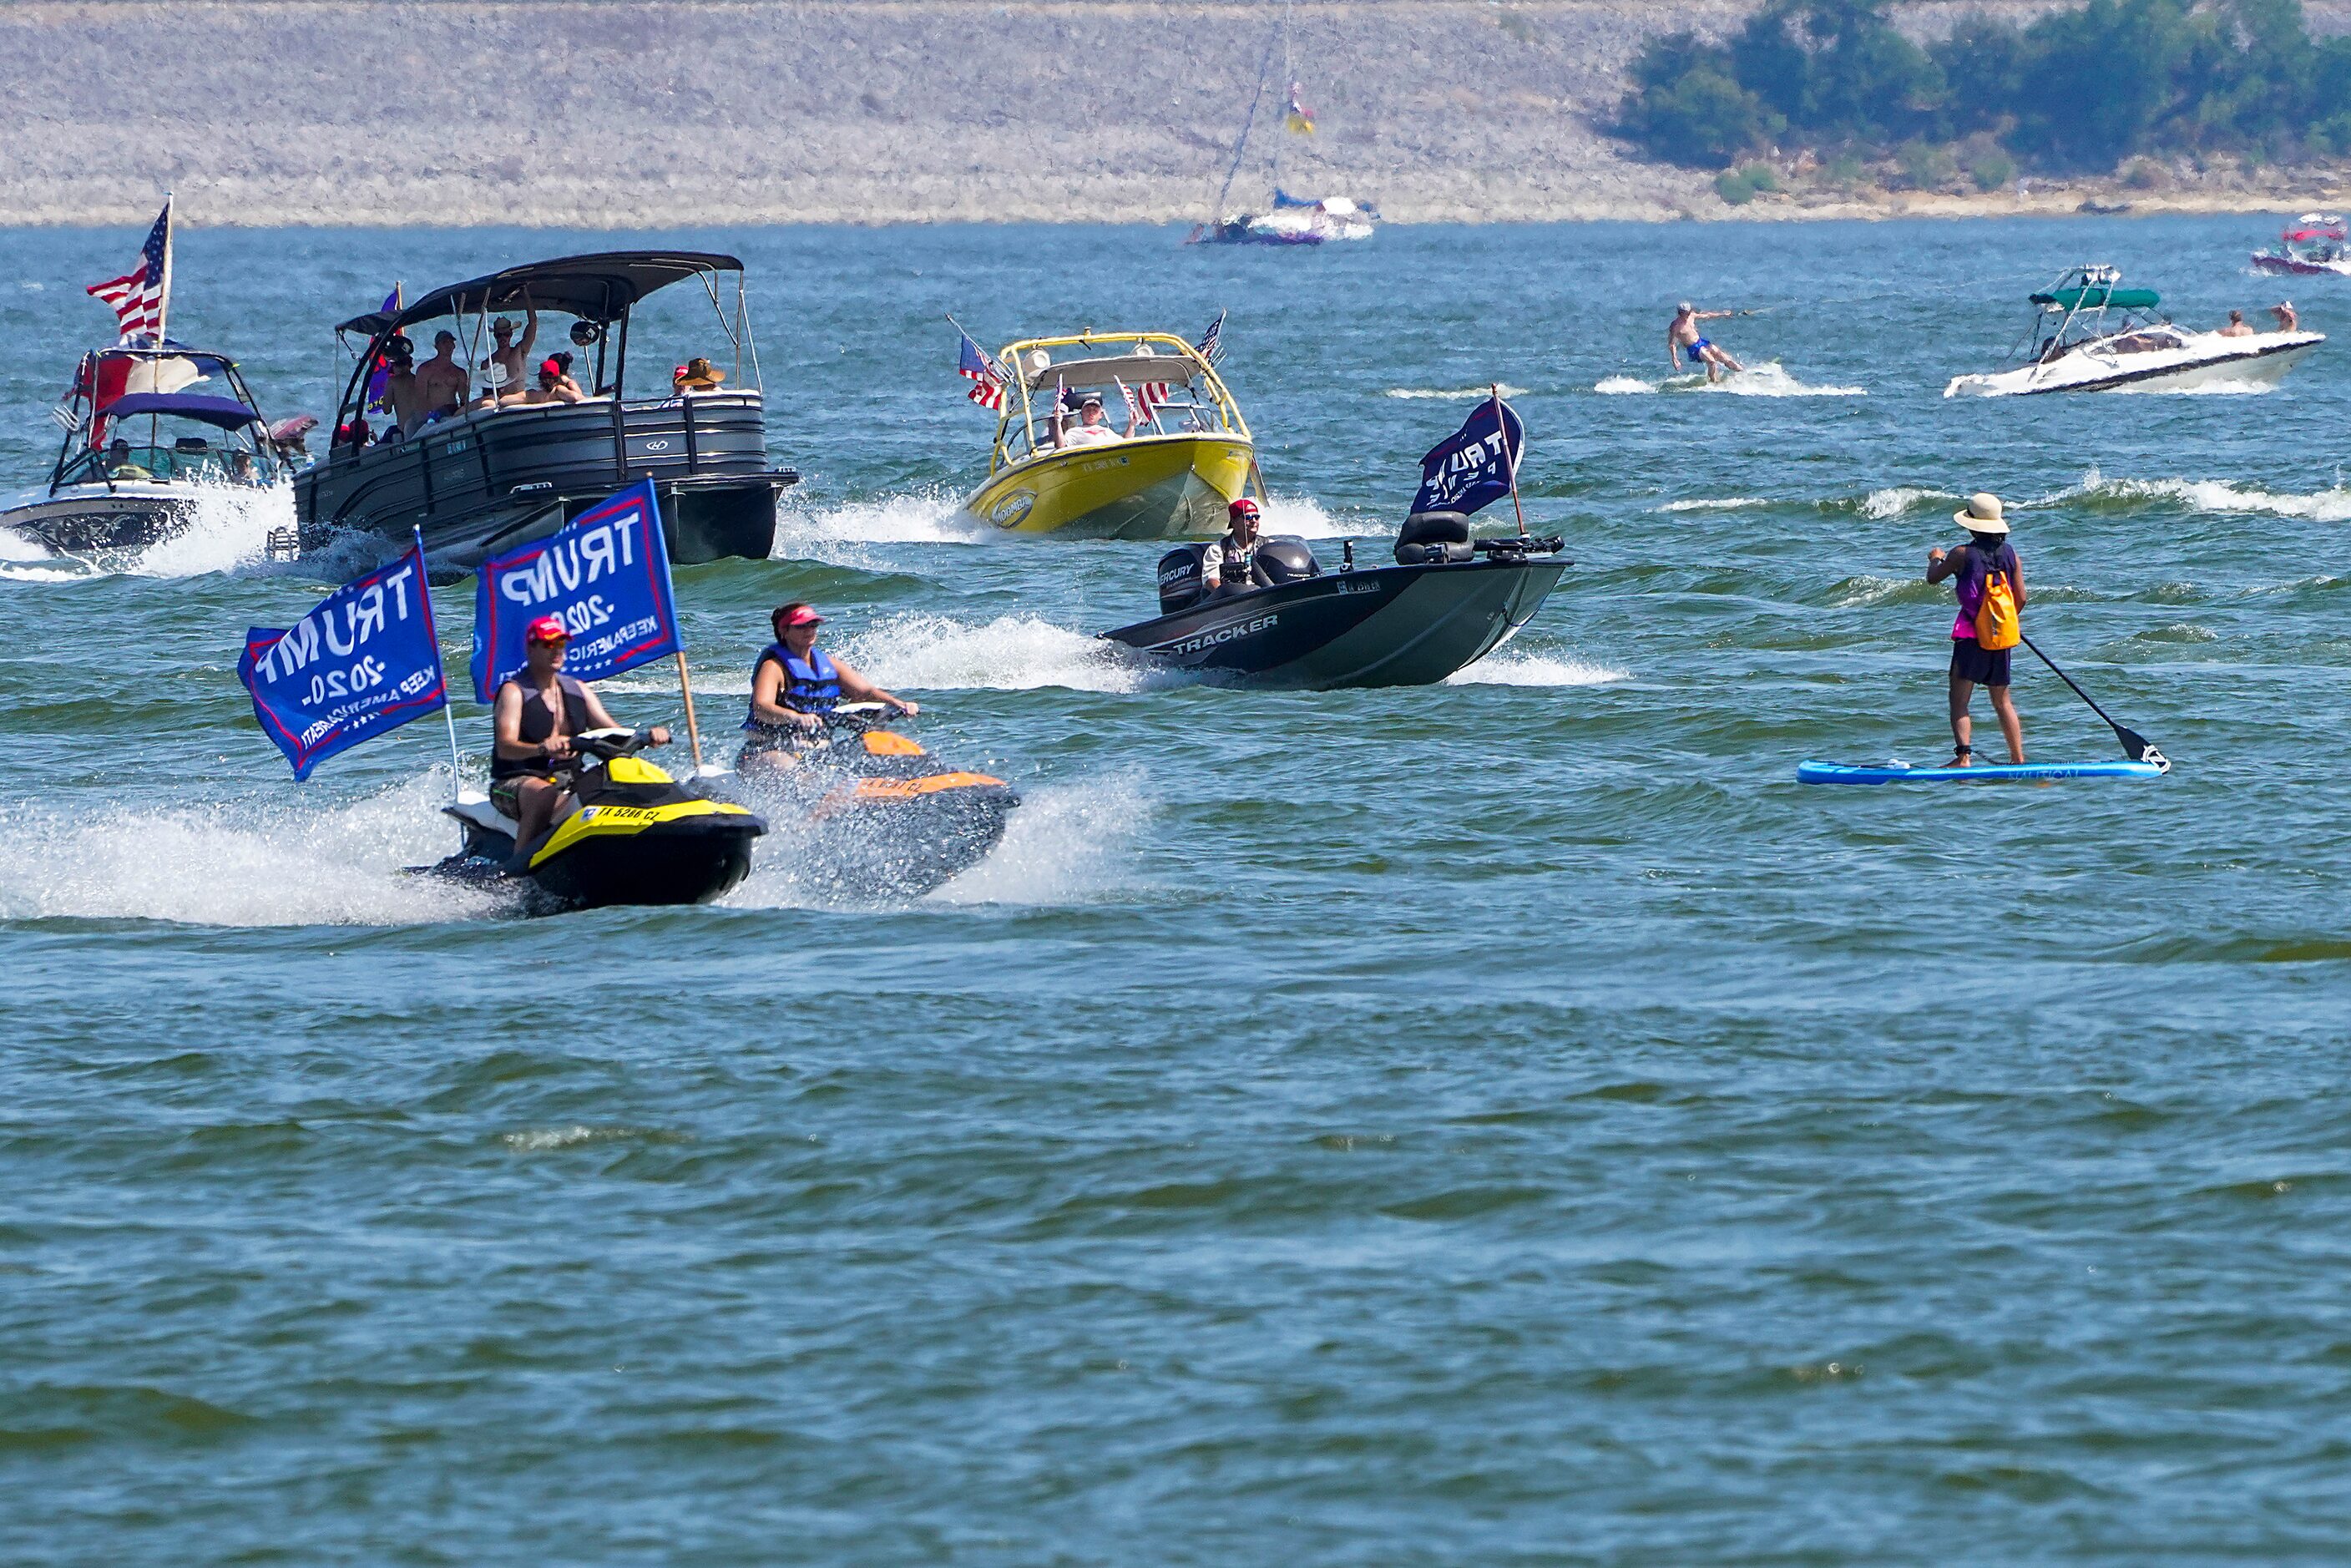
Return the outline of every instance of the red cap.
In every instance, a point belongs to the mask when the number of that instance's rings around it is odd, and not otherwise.
[[[1241,497],[1232,501],[1228,507],[1228,516],[1234,519],[1245,516],[1254,519],[1259,516],[1259,509],[1257,503],[1249,497]]]
[[[797,627],[821,623],[824,618],[811,608],[803,604],[793,609],[789,614],[783,618],[782,624],[788,627]]]
[[[551,357],[543,361],[538,369],[540,373],[559,377],[563,374],[563,368],[559,361]]]
[[[526,630],[527,642],[533,643],[569,641],[570,634],[565,623],[558,617],[548,615],[534,620]]]

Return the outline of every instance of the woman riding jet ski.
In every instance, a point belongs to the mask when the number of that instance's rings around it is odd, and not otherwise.
[[[469,880],[525,879],[558,907],[702,903],[716,898],[743,881],[749,870],[750,841],[766,831],[765,822],[742,806],[697,798],[635,753],[670,740],[664,727],[633,732],[616,725],[593,691],[559,672],[569,634],[561,621],[548,615],[528,627],[526,667],[499,686],[494,710],[496,730],[488,797],[463,797],[447,810],[465,830],[462,850],[429,870]]]
[[[1159,567],[1160,617],[1100,634],[1176,666],[1238,677],[1253,685],[1316,689],[1435,684],[1491,652],[1514,634],[1541,606],[1568,565],[1562,538],[1513,535],[1474,538],[1468,515],[1515,488],[1515,468],[1524,436],[1517,415],[1496,399],[1424,459],[1424,485],[1395,547],[1395,566],[1356,570],[1350,540],[1340,570],[1329,574],[1301,539],[1257,538],[1257,506],[1246,497],[1231,503],[1231,530],[1214,545],[1181,547],[1162,557]]]
[[[803,601],[780,605],[771,618],[777,639],[758,658],[737,770],[741,785],[785,820],[800,823],[799,864],[807,878],[850,896],[919,896],[987,856],[1000,839],[1019,795],[1004,781],[988,775],[943,768],[914,740],[883,728],[893,715],[914,716],[919,706],[886,691],[814,645],[823,618]]]

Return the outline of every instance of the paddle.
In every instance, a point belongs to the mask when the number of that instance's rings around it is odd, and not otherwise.
[[[2020,636],[2027,647],[2096,713],[2114,731],[2128,759],[2150,763],[2167,773],[2170,765],[2156,747],[2137,732],[2113,719],[2072,677],[2020,632]]]

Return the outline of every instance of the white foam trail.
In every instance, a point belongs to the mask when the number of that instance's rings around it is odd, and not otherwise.
[[[1710,383],[1698,372],[1684,373],[1656,382],[1625,374],[1607,376],[1593,385],[1594,392],[1604,395],[1626,395],[1673,392],[1764,397],[1866,397],[1865,387],[1805,383],[1788,374],[1777,361],[1764,361]]]
[[[1047,687],[1104,693],[1125,693],[1186,683],[1186,677],[1154,664],[1123,646],[1069,630],[1032,616],[1006,616],[977,625],[930,614],[906,614],[884,619],[844,638],[842,651],[863,673],[888,688],[1029,690]]]
[[[1939,505],[1959,499],[1957,496],[1926,487],[1896,486],[1871,491],[1865,498],[1860,509],[1864,516],[1876,520],[1887,520],[1898,517],[1927,503]]]
[[[1492,395],[1494,389],[1483,386],[1460,389],[1389,389],[1383,394],[1389,398],[1404,400],[1466,401],[1488,398]],[[1527,389],[1502,383],[1498,390],[1504,398],[1525,395]]]
[[[445,768],[369,799],[321,809],[287,803],[120,810],[70,817],[28,803],[0,808],[0,918],[131,918],[228,926],[404,924],[479,916],[508,906],[493,894],[402,874],[401,867],[432,862],[456,850],[459,835],[438,813],[448,790]]]
[[[1126,859],[1149,814],[1148,804],[1134,787],[1119,782],[1094,782],[1024,790],[1022,803],[1011,813],[1003,840],[986,859],[933,893],[929,902],[952,904],[1070,904],[1112,894],[1128,883]]]
[[[231,571],[266,559],[267,536],[274,530],[293,528],[295,515],[291,486],[283,484],[265,489],[223,484],[190,485],[183,507],[190,517],[186,528],[134,554],[113,554],[92,560],[53,556],[33,539],[0,528],[0,576],[21,580],[63,580],[113,574],[172,579]]]
[[[1772,505],[1769,498],[1739,497],[1723,498],[1699,498],[1680,500],[1664,504],[1654,509],[1662,513],[1684,513],[1744,509]]]
[[[1490,685],[1534,687],[1585,687],[1613,684],[1632,678],[1629,672],[1573,658],[1520,651],[1497,653],[1448,676],[1444,684],[1451,685]]]
[[[1269,492],[1260,522],[1260,532],[1267,535],[1286,535],[1307,538],[1332,538],[1360,536],[1374,529],[1353,525],[1343,525],[1332,519],[1319,503],[1308,497],[1277,496]]]
[[[777,555],[790,556],[797,547],[830,543],[983,543],[1002,532],[960,513],[960,495],[935,488],[823,507],[788,502],[779,507]]]

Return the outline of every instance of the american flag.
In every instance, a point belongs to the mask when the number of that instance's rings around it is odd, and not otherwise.
[[[117,313],[120,329],[120,341],[127,343],[160,333],[164,322],[169,284],[171,204],[169,198],[142,246],[141,265],[126,276],[89,287],[86,292],[103,300]]]
[[[1204,360],[1213,366],[1222,358],[1221,332],[1228,312],[1220,309],[1219,314],[1196,345],[1197,351]]]
[[[1130,413],[1139,422],[1150,419],[1156,409],[1166,405],[1172,398],[1172,384],[1165,382],[1140,383],[1130,390],[1121,382],[1121,390],[1125,395]]]
[[[967,395],[968,400],[991,411],[1000,411],[1004,404],[1005,388],[1003,374],[998,363],[986,353],[969,335],[958,327],[960,343],[958,372],[975,383]]]

